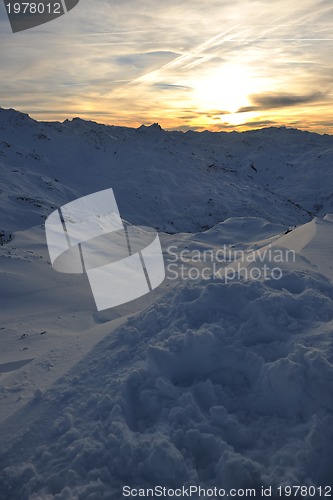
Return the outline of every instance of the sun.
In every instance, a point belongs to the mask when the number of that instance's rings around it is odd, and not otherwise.
[[[250,95],[260,92],[260,85],[257,78],[253,75],[247,66],[242,66],[229,64],[213,70],[210,73],[196,79],[192,84],[193,92],[192,97],[198,108],[206,111],[211,110],[220,110],[227,113],[235,113],[241,108],[250,105]]]

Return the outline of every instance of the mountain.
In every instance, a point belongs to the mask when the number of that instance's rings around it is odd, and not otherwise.
[[[103,125],[76,119],[59,123],[40,123],[17,111],[0,109],[0,226],[3,235],[0,250],[0,500],[118,499],[139,496],[161,497],[159,488],[166,488],[166,497],[192,492],[192,498],[199,499],[199,486],[215,499],[222,495],[262,497],[261,488],[272,488],[270,498],[285,498],[302,485],[301,497],[318,499],[332,492],[333,430],[333,307],[332,138],[285,128],[271,128],[242,133],[166,132],[156,124],[135,129]],[[81,196],[112,187],[122,216],[128,223],[149,225],[159,230],[167,277],[158,289],[130,303],[97,313],[86,275],[59,274],[51,267],[45,237],[44,218],[56,208]]]
[[[122,216],[133,223],[149,225],[168,232],[194,231],[206,229],[229,217],[257,216],[289,226],[309,221],[315,215],[323,216],[332,210],[333,190],[330,176],[333,154],[333,137],[282,128],[270,128],[243,133],[179,132],[166,132],[157,125],[135,129],[103,125],[78,119],[61,123],[36,122],[28,116],[13,110],[0,109],[0,161],[1,189],[0,205],[2,216],[0,230],[7,232],[24,229],[42,222],[44,217],[55,208],[77,197],[112,186],[114,190]]]

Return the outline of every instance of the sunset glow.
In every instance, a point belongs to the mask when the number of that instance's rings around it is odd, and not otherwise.
[[[13,107],[42,120],[62,120],[76,116],[109,124],[137,126],[158,121],[166,129],[237,130],[283,125],[321,132],[333,133],[333,121],[331,84],[333,70],[331,65],[333,8],[330,0],[306,0],[299,4],[281,0],[274,4],[237,0],[233,3],[215,0],[203,5],[200,1],[156,2],[134,0],[129,3],[110,0],[95,0],[91,2],[83,1],[67,15],[48,24],[17,34],[11,34],[3,4],[0,8],[1,78],[0,101],[1,107]]]

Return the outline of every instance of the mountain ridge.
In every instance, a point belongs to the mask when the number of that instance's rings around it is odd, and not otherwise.
[[[18,111],[0,109],[0,172],[3,187],[0,196],[0,205],[3,215],[0,230],[9,232],[40,224],[53,209],[75,198],[109,187],[113,188],[123,217],[133,223],[153,226],[160,230],[171,232],[205,230],[230,217],[258,216],[274,222],[292,226],[333,211],[333,190],[330,183],[333,154],[333,137],[284,128],[269,128],[245,132],[195,132],[165,131],[157,124],[132,128],[105,125],[77,118],[61,122],[39,122]]]

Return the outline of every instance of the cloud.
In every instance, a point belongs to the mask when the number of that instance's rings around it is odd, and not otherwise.
[[[154,83],[153,86],[161,90],[191,90],[191,88],[190,86],[171,84],[172,83],[157,82],[159,83]]]
[[[18,35],[11,34],[3,4],[0,2],[0,37],[1,51],[0,102],[5,107],[14,107],[26,112],[52,119],[62,119],[79,115],[114,123],[129,125],[158,121],[166,128],[197,128],[204,122],[206,128],[220,126],[220,116],[227,122],[231,113],[227,104],[229,97],[236,104],[229,107],[239,113],[252,113],[248,118],[249,128],[252,122],[269,120],[288,123],[300,117],[291,116],[290,112],[300,112],[310,106],[319,116],[311,116],[312,123],[317,124],[322,116],[333,123],[331,97],[312,89],[329,89],[333,78],[331,29],[333,18],[333,4],[317,0],[304,0],[300,3],[278,0],[274,4],[258,0],[255,6],[247,0],[211,0],[207,3],[200,0],[171,0],[167,2],[160,0],[95,0],[91,2],[83,0],[68,14],[55,21]],[[249,78],[225,84],[224,77],[216,78],[219,72],[227,76],[234,67],[244,69]],[[243,89],[243,96],[237,101],[237,88]]]
[[[326,95],[320,92],[304,95],[278,94],[254,95],[250,96],[251,101],[252,105],[240,108],[236,113],[241,113],[265,110],[288,107],[301,105],[311,103],[320,102],[326,99]]]

